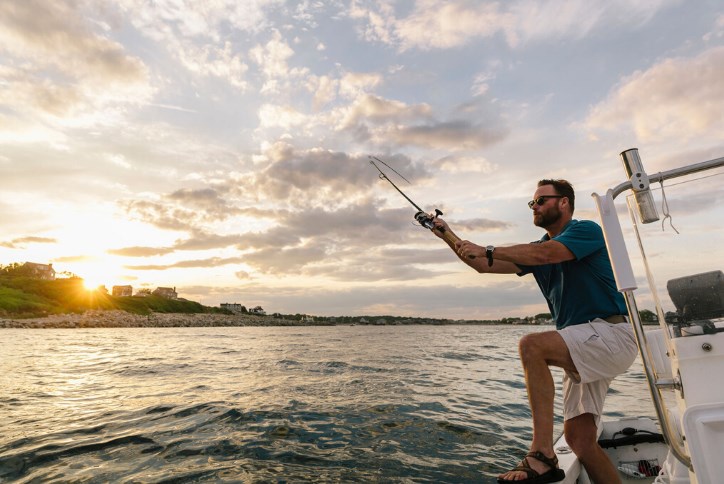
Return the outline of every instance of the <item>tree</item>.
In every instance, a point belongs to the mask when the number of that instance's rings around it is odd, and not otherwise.
[[[658,316],[653,312],[647,309],[644,309],[639,311],[640,318],[642,322],[647,323],[653,323],[658,322]]]
[[[4,266],[0,266],[0,275],[4,275],[17,277],[30,276],[31,272],[30,268],[23,264],[17,263],[13,263]]]

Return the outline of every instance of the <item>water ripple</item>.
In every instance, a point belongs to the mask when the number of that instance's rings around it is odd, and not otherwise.
[[[514,349],[520,335],[542,328],[416,327],[205,328],[44,330],[5,330],[0,346],[4,375],[0,375],[0,481],[22,482],[348,482],[437,483],[490,482],[524,452],[531,437],[530,417],[522,374]],[[646,399],[639,365],[617,380],[609,396],[609,415],[619,415]],[[651,415],[653,410],[644,406],[638,414]],[[480,343],[494,338],[498,345]]]

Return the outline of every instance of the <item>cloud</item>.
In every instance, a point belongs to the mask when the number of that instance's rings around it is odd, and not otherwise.
[[[262,249],[244,256],[243,261],[263,273],[272,274],[288,274],[291,272],[297,272],[307,265],[325,259],[326,255],[324,247],[314,246],[311,244],[308,246],[295,247],[279,249]]]
[[[412,48],[429,49],[444,49],[461,46],[470,42],[471,37],[490,37],[501,29],[501,25],[510,22],[507,15],[499,11],[499,3],[486,4],[462,2],[447,2],[422,1],[416,2],[415,7],[409,16],[394,22],[394,36],[399,42],[402,51]]]
[[[148,2],[141,0],[118,0],[117,5],[124,18],[131,22],[137,30],[167,50],[190,72],[201,77],[213,77],[225,80],[230,85],[242,91],[246,91],[250,88],[249,75],[249,65],[246,61],[247,54],[236,51],[233,43],[224,39],[229,38],[229,30],[251,35],[266,31],[270,25],[268,17],[271,11],[284,3],[280,0],[260,0],[252,2],[239,2],[231,0],[217,0],[200,4],[184,2]]]
[[[666,59],[644,71],[638,71],[621,81],[605,100],[592,108],[584,123],[585,129],[594,132],[631,129],[641,142],[654,143],[674,137],[684,140],[697,139],[710,139],[719,143],[724,129],[724,85],[721,81],[724,76],[724,47],[717,47],[705,51],[693,58],[678,58]]]
[[[110,249],[106,251],[108,254],[129,257],[146,257],[158,255],[164,255],[172,252],[176,249],[164,247],[148,247],[137,246],[133,247],[129,247],[116,249]]]
[[[274,95],[291,91],[293,87],[291,81],[297,79],[304,80],[309,74],[309,70],[305,68],[290,68],[287,61],[293,56],[294,51],[283,38],[279,30],[273,30],[271,39],[264,45],[258,44],[249,50],[249,58],[257,64],[264,81],[260,90],[260,94]]]
[[[197,230],[193,230],[190,236],[184,239],[178,239],[173,246],[167,247],[151,247],[137,246],[106,250],[108,254],[127,257],[146,257],[170,254],[179,251],[196,251],[223,248],[238,244],[240,240],[239,234],[224,235],[207,233]]]
[[[257,45],[250,50],[250,58],[260,66],[261,71],[267,79],[286,77],[289,70],[287,60],[295,53],[283,39],[279,31],[275,30],[272,33],[272,38],[264,45]]]
[[[412,120],[420,118],[429,118],[431,115],[431,107],[426,104],[419,104],[410,106],[400,101],[384,99],[380,97],[370,94],[363,94],[350,106],[342,123],[342,129],[348,129],[349,126],[357,124],[362,120],[374,123],[399,122]]]
[[[194,221],[198,220],[198,214],[194,211],[182,209],[165,205],[159,202],[143,200],[127,201],[125,207],[130,217],[137,219],[163,229],[170,230],[189,231],[194,229]]]
[[[309,86],[309,90],[314,93],[312,104],[313,110],[318,111],[323,107],[336,99],[340,83],[340,81],[329,76],[324,75],[322,76],[310,76],[308,80]]]
[[[29,108],[49,120],[66,125],[96,123],[111,120],[115,111],[123,110],[123,105],[145,103],[153,92],[148,83],[148,70],[141,60],[127,53],[122,45],[95,31],[77,2],[35,0],[21,2],[0,2],[0,52],[4,52],[9,56],[1,71],[6,84],[0,95],[0,103],[11,107],[21,117],[27,115]]]
[[[93,256],[78,255],[74,256],[65,256],[52,258],[54,263],[61,263],[82,262],[93,261],[97,259]]]
[[[233,0],[217,0],[203,4],[171,2],[148,2],[144,0],[117,0],[118,7],[133,24],[136,28],[155,40],[166,40],[170,32],[181,37],[213,40],[219,43],[225,27],[230,27],[246,33],[256,33],[266,30],[269,26],[268,14],[276,7],[283,4],[283,0],[257,0],[253,2],[240,2]],[[160,29],[158,24],[163,24],[167,28]]]
[[[205,224],[223,221],[236,215],[242,214],[244,210],[231,204],[226,200],[213,188],[203,188],[201,189],[180,189],[164,196],[162,200],[134,200],[125,202],[125,209],[131,216],[163,229],[185,231],[194,231]]]
[[[258,199],[284,201],[302,207],[322,205],[333,207],[354,202],[367,195],[376,180],[374,169],[370,166],[366,155],[349,155],[345,153],[322,149],[297,150],[291,145],[279,142],[270,148],[266,153],[269,164],[266,168],[234,184],[229,190],[240,190],[247,194],[253,191]],[[429,176],[429,172],[421,165],[412,163],[408,157],[396,155],[384,159],[399,171],[412,179],[421,180]]]
[[[24,249],[26,244],[48,244],[57,243],[57,239],[53,238],[40,237],[34,236],[27,236],[13,239],[13,240],[4,242],[0,241],[0,247],[4,247],[14,249]]]
[[[176,241],[173,247],[174,250],[203,250],[228,247],[239,243],[240,236],[236,234],[223,235],[203,232],[196,229],[188,239],[180,239]]]
[[[360,33],[364,39],[394,45],[401,51],[412,49],[430,50],[458,48],[469,44],[480,38],[490,38],[496,35],[503,35],[509,44],[514,47],[535,40],[566,38],[580,39],[599,28],[607,28],[611,25],[638,26],[647,22],[659,11],[676,2],[662,0],[632,4],[623,0],[594,4],[584,0],[524,0],[488,3],[465,0],[446,1],[440,0],[418,0],[405,16],[397,17],[392,5],[385,2],[379,2],[369,6],[356,1],[348,15],[361,23]]]
[[[221,47],[214,45],[206,45],[198,46],[188,42],[179,41],[180,43],[175,50],[180,61],[189,71],[204,77],[217,77],[225,80],[231,85],[245,92],[250,86],[246,76],[249,67],[238,54],[233,51],[233,45],[229,42],[225,42]]]
[[[308,122],[307,116],[291,106],[284,106],[269,104],[264,104],[259,109],[258,114],[261,128],[279,127],[286,129],[301,126]]]
[[[217,257],[214,257],[206,259],[187,260],[164,265],[165,264],[145,265],[126,265],[125,269],[142,271],[151,270],[166,270],[176,268],[203,268],[216,267],[234,264],[238,264],[244,262],[244,258],[239,257],[223,258]]]
[[[684,195],[677,195],[673,194],[671,189],[665,188],[666,198],[670,213],[675,220],[682,216],[686,216],[711,210],[715,207],[720,206],[724,201],[724,194],[719,186],[715,185],[707,190],[697,193],[688,193]],[[661,205],[657,203],[657,210],[661,218],[664,218]],[[661,200],[661,195],[658,190],[654,189],[655,200]]]
[[[592,3],[585,0],[551,0],[545,1],[524,0],[510,3],[508,11],[503,14],[501,18],[509,45],[513,46],[538,40],[555,39],[581,39],[600,29],[608,29],[613,25],[619,28],[623,26],[637,28],[651,20],[656,13],[679,2],[670,0],[658,0],[634,3],[623,0],[616,0],[608,2]]]
[[[498,167],[481,156],[464,156],[448,155],[431,162],[430,165],[447,172],[456,174],[461,173],[490,173]]]
[[[516,225],[502,221],[479,218],[475,219],[456,220],[449,222],[454,226],[470,231],[496,231],[513,228]]]
[[[382,83],[383,77],[379,74],[373,73],[346,72],[340,80],[340,86],[339,90],[341,95],[348,98],[355,99],[371,91]]]
[[[186,231],[189,235],[178,240],[170,247],[133,247],[113,250],[113,254],[140,257],[186,251],[218,249],[233,246],[244,254],[238,259],[261,274],[283,276],[292,272],[296,275],[358,281],[393,280],[417,280],[441,274],[424,267],[426,263],[449,255],[447,250],[389,250],[389,244],[427,244],[434,240],[428,231],[412,228],[414,209],[386,186],[381,192],[392,200],[391,208],[371,194],[379,191],[377,173],[368,163],[368,157],[320,149],[298,150],[289,144],[277,143],[266,152],[267,166],[244,177],[214,183],[212,187],[178,190],[152,201],[129,202],[129,210],[137,217],[160,228]],[[396,170],[418,183],[431,176],[424,165],[414,163],[407,157],[399,155],[382,156]],[[466,230],[493,231],[509,228],[510,224],[488,219],[473,219],[455,222]],[[240,221],[247,216],[267,218],[269,223],[248,228]],[[146,270],[179,267],[179,263],[130,266]],[[243,201],[251,197],[260,201],[258,206],[243,209]],[[454,163],[449,159],[439,163]]]
[[[410,105],[400,101],[386,99],[370,94],[363,94],[348,107],[341,111],[342,115],[337,129],[351,133],[358,141],[372,142],[380,146],[414,146],[429,149],[454,150],[476,150],[493,144],[505,138],[509,131],[497,112],[492,111],[491,106],[479,101],[456,107],[451,115],[452,119],[438,120],[433,114],[431,106],[425,103]]]
[[[244,271],[238,271],[234,273],[235,277],[236,277],[241,280],[250,280],[252,277],[248,272]]]
[[[385,139],[391,140],[400,146],[412,145],[426,148],[454,150],[474,150],[486,147],[505,138],[508,129],[496,127],[490,127],[465,120],[453,120],[421,125],[399,127],[395,126],[389,127],[379,136],[380,140]]]

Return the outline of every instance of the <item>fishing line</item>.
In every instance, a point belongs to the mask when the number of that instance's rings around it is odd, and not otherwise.
[[[376,157],[369,155],[370,163],[376,168],[379,173],[379,178],[388,182],[414,207],[418,210],[414,217],[420,226],[424,227],[430,230],[435,230],[434,219],[444,214],[442,211],[436,208],[434,210],[434,215],[427,213],[423,210],[399,188],[375,162],[376,161],[382,164],[409,184],[412,183],[403,176],[388,164]],[[442,227],[435,229],[440,233],[444,239],[454,245],[461,240],[451,232]],[[475,259],[475,255],[468,255],[468,258]]]

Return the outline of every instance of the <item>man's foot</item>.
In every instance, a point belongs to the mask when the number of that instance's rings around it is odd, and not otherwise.
[[[563,480],[565,476],[564,471],[558,468],[558,460],[555,454],[550,458],[538,451],[530,451],[516,468],[498,476],[498,483],[505,484],[509,483],[528,484],[543,484],[557,482]]]

